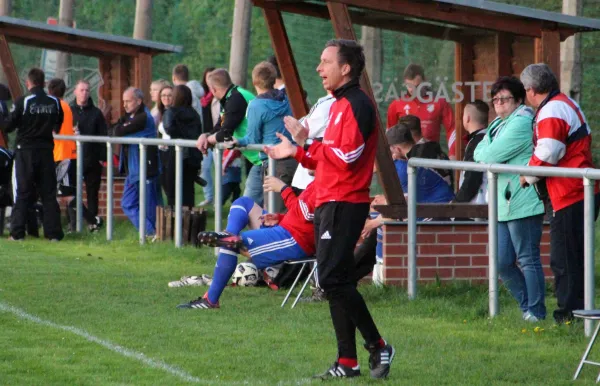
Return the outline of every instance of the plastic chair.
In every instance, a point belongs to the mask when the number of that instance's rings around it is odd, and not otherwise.
[[[296,285],[300,279],[307,265],[312,264],[314,265],[310,273],[305,280],[291,307],[293,309],[296,305],[309,282],[311,277],[314,275],[317,267],[317,263],[315,258],[310,259],[294,260],[289,260],[284,262],[285,264],[294,265],[299,264],[303,264],[298,274],[289,290],[286,295],[281,305],[282,309],[284,307],[292,293]]]
[[[573,380],[577,379],[582,369],[584,364],[589,364],[595,366],[600,366],[600,363],[592,361],[587,360],[593,346],[598,335],[600,328],[600,323],[596,323],[596,327],[587,347],[574,375]],[[593,320],[600,320],[600,310],[579,310],[573,311],[573,316],[584,319]],[[596,379],[597,384],[600,380],[600,373]]]

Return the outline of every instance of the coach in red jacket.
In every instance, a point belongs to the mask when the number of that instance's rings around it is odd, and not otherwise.
[[[534,124],[534,152],[529,162],[529,166],[552,166],[574,168],[594,168],[591,150],[591,130],[578,104],[560,91],[556,77],[546,64],[532,64],[522,71],[521,80],[525,87],[527,98],[530,104],[537,108]],[[545,180],[549,197],[552,203],[553,213],[550,222],[551,248],[551,267],[555,277],[555,291],[558,309],[554,311],[554,319],[559,323],[569,320],[573,317],[572,310],[584,309],[584,195],[582,178],[547,177]],[[536,183],[539,179],[534,177],[521,177],[521,185]],[[600,200],[598,193],[598,183],[596,183],[595,215],[597,219]]]
[[[307,168],[316,170],[315,188],[316,196],[314,221],[318,278],[319,286],[326,292],[338,344],[338,359],[320,378],[360,376],[357,358],[355,334],[357,327],[366,342],[365,347],[370,353],[371,376],[375,378],[387,377],[394,354],[394,349],[382,339],[362,297],[356,287],[353,252],[369,212],[369,190],[377,145],[379,125],[375,107],[370,99],[359,86],[359,79],[365,64],[363,49],[357,42],[348,40],[332,40],[327,43],[317,69],[326,90],[331,91],[336,99],[330,110],[330,118],[322,143],[308,138],[308,130],[292,117],[285,117],[286,127],[300,146],[294,146],[283,136],[278,134],[282,141],[279,145],[265,149],[266,153],[277,159],[293,156]]]

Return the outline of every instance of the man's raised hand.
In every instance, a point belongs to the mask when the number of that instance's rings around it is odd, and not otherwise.
[[[305,128],[298,120],[291,116],[284,117],[284,122],[286,129],[292,136],[295,142],[299,144],[300,146],[304,146],[305,142],[308,137],[309,132],[308,123]]]
[[[274,159],[283,159],[295,156],[297,151],[297,147],[292,144],[285,136],[279,133],[276,133],[277,136],[282,142],[274,146],[264,146],[263,151],[270,157]]]

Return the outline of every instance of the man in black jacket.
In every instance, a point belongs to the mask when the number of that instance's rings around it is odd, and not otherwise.
[[[466,105],[463,117],[463,126],[468,133],[468,143],[465,150],[463,161],[467,161],[474,162],[474,152],[478,145],[485,136],[489,118],[489,106],[484,102],[480,100],[476,100]],[[453,202],[464,203],[475,203],[482,204],[486,203],[487,184],[484,180],[484,172],[462,171],[460,181],[460,188]]]
[[[73,114],[73,124],[78,134],[92,136],[107,136],[107,126],[106,121],[101,110],[94,105],[90,95],[90,83],[82,79],[77,82],[74,92],[76,99],[70,106]],[[86,188],[88,210],[94,217],[98,215],[98,197],[101,184],[102,170],[102,162],[106,160],[106,150],[104,145],[100,143],[83,143],[83,171]]]
[[[2,123],[3,128],[7,133],[17,129],[16,146],[14,160],[14,190],[16,194],[11,223],[11,240],[24,240],[28,209],[32,207],[36,199],[36,190],[41,197],[43,208],[43,222],[44,234],[47,239],[58,241],[65,237],[60,222],[60,210],[56,197],[56,190],[57,184],[53,156],[54,141],[53,134],[59,132],[63,119],[63,114],[59,100],[46,94],[43,89],[45,78],[44,72],[40,69],[34,68],[28,72],[26,85],[31,94],[20,98],[15,102],[13,111],[8,119]]]

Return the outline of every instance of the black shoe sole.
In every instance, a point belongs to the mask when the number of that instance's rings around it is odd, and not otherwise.
[[[228,241],[224,241],[216,236],[202,232],[200,232],[197,237],[199,243],[211,247],[222,247],[232,249],[237,249],[242,248],[243,244],[241,240],[232,242]]]

